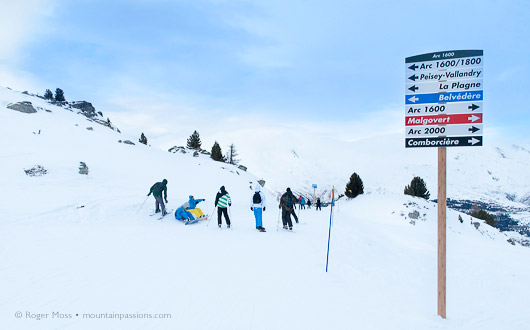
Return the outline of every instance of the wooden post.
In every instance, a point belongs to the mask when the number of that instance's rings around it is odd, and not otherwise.
[[[446,147],[439,147],[438,150],[438,315],[445,319],[446,317]]]

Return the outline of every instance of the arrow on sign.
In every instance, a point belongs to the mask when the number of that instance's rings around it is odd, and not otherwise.
[[[413,103],[414,103],[419,100],[419,98],[415,96],[412,97],[408,99],[408,100]]]
[[[412,91],[413,92],[414,92],[419,89],[419,88],[414,85],[409,88],[408,89]]]
[[[470,131],[473,133],[474,133],[480,130],[479,128],[473,126],[467,130]]]
[[[473,111],[479,108],[480,107],[474,104],[470,105],[472,106],[468,106],[468,109],[471,109]]]
[[[415,64],[412,64],[414,65],[407,67],[410,69],[414,71],[415,71],[416,67],[417,68],[419,67]]]
[[[476,122],[475,121],[481,118],[474,115],[473,115],[469,117],[468,116],[468,120],[472,122]]]
[[[474,138],[470,138],[472,139],[468,140],[468,144],[469,142],[472,146],[473,145],[480,142],[480,140]]]
[[[413,75],[408,78],[409,79],[415,81],[415,80],[419,78],[417,77],[419,76]]]

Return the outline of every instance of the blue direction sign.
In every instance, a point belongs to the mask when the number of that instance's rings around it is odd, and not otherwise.
[[[440,103],[457,102],[482,101],[483,97],[483,91],[482,90],[478,91],[460,92],[438,93],[423,94],[413,95],[405,95],[405,103],[408,104]]]

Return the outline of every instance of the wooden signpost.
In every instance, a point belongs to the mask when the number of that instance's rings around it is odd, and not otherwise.
[[[457,50],[423,54],[405,58],[406,81],[405,94],[405,116],[406,133],[405,148],[438,147],[438,315],[446,319],[446,147],[467,146],[482,146],[483,123],[482,119],[483,89],[483,50]]]

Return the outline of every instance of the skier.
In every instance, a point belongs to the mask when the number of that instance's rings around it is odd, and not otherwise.
[[[152,192],[155,199],[155,213],[159,213],[160,211],[160,206],[162,211],[162,215],[165,216],[167,213],[165,207],[164,201],[165,199],[165,203],[168,203],[167,198],[167,185],[168,181],[165,179],[163,179],[162,182],[157,182],[151,187],[149,192],[146,196],[150,196]],[[162,197],[162,192],[164,194],[164,200]]]
[[[321,210],[321,203],[320,198],[317,198],[316,206],[316,210]]]
[[[189,198],[188,202],[185,203],[178,208],[175,212],[175,218],[178,220],[183,220],[190,221],[195,219],[194,215],[188,210],[192,210],[195,209],[197,204],[203,201],[205,201],[205,199],[200,199],[194,200],[194,196],[190,195]]]
[[[287,188],[286,192],[281,196],[279,206],[282,210],[282,220],[283,228],[286,229],[292,230],[293,225],[290,216],[294,212],[294,208],[296,200],[292,193],[290,188]],[[296,222],[298,222],[296,218]]]
[[[265,232],[265,228],[262,225],[262,211],[265,211],[266,207],[265,195],[261,190],[259,183],[255,188],[255,192],[251,200],[251,204],[250,209],[255,212],[254,213],[256,224],[256,229],[260,231],[261,232]]]
[[[300,209],[305,209],[306,201],[304,197],[301,197],[300,204]]]
[[[311,209],[311,201],[309,198],[307,201],[307,205],[308,209]]]
[[[224,186],[222,186],[216,196],[215,205],[217,207],[218,215],[218,225],[220,229],[221,227],[222,222],[221,218],[224,213],[225,220],[227,225],[227,229],[231,227],[231,223],[228,215],[228,211],[227,208],[232,205],[231,204],[231,199],[227,191],[226,191]]]

